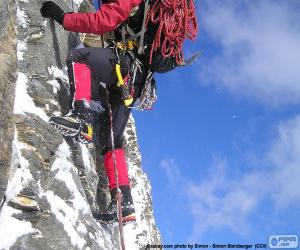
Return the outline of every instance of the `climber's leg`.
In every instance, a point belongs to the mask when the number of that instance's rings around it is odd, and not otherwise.
[[[118,172],[118,182],[122,197],[121,206],[123,222],[134,221],[135,219],[135,211],[131,192],[125,153],[123,146],[123,135],[127,122],[129,118],[131,109],[115,101],[120,100],[115,95],[119,94],[112,91],[111,90],[109,99],[112,106],[112,114],[114,142],[114,149],[112,148],[111,131],[109,109],[107,109],[106,116],[101,122],[99,138],[101,153],[103,156],[104,167],[108,178],[108,182],[111,195],[111,202],[106,212],[96,214],[94,218],[98,219],[101,223],[109,223],[117,221],[117,213],[116,192],[117,182],[115,172],[115,167]]]
[[[84,48],[82,49],[74,50],[69,53],[67,60],[69,79],[70,92],[69,105],[70,111],[67,115],[58,117],[53,117],[50,119],[50,123],[60,130],[64,134],[62,135],[73,137],[77,139],[81,142],[91,142],[93,133],[92,129],[92,125],[95,115],[98,116],[104,109],[101,104],[101,100],[105,100],[105,91],[101,90],[101,82],[108,82],[112,83],[117,81],[115,76],[107,72],[112,72],[113,68],[110,63],[110,59],[112,55],[112,49],[92,48]]]

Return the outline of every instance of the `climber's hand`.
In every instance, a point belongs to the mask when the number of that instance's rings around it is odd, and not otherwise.
[[[42,16],[46,18],[50,18],[51,17],[55,19],[58,23],[62,25],[63,24],[64,16],[65,13],[64,12],[59,6],[52,1],[47,1],[45,2],[44,2],[41,9],[40,10]]]

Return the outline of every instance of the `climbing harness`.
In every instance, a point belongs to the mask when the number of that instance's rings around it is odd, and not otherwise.
[[[122,250],[125,250],[125,243],[124,236],[123,223],[121,205],[122,198],[122,194],[119,185],[119,180],[117,167],[115,149],[114,139],[113,122],[113,118],[111,105],[109,101],[109,93],[107,87],[106,88],[106,97],[109,115],[110,133],[111,138],[112,154],[113,163],[116,182],[116,193],[117,213],[119,228],[120,239],[121,247]]]
[[[141,111],[146,110],[150,110],[157,99],[156,88],[155,81],[153,77],[154,73],[149,70],[147,75],[143,89],[140,97],[136,99],[135,105],[133,105],[134,97],[134,84],[138,71],[142,72],[141,68],[142,64],[133,51],[138,47],[135,42],[131,40],[126,42],[126,45],[120,42],[117,43],[113,41],[112,42],[113,45],[110,47],[114,49],[115,64],[115,68],[118,80],[117,86],[121,88],[122,96],[124,103],[127,107],[132,109]],[[121,66],[120,53],[124,55],[127,54],[131,57],[133,62],[129,71],[127,75],[124,78],[121,73]]]
[[[155,81],[153,77],[153,72],[159,72],[161,73],[169,71],[179,66],[187,66],[201,53],[196,53],[189,60],[184,60],[183,47],[183,43],[186,38],[193,40],[195,39],[198,28],[195,12],[194,0],[145,0],[143,3],[132,10],[128,21],[118,27],[119,37],[119,42],[111,41],[112,47],[114,51],[115,71],[118,79],[117,86],[120,88],[124,105],[135,110],[151,110],[153,105],[157,99]],[[137,98],[135,106],[133,105],[134,99],[134,83],[137,71],[141,67],[142,63],[137,58],[138,54],[143,57],[144,65],[149,69],[143,90],[141,96]],[[120,54],[129,54],[133,60],[132,67],[125,77],[122,76]],[[142,20],[139,32],[130,27],[133,18]]]
[[[117,86],[120,87],[122,93],[122,97],[125,105],[128,106],[132,105],[133,99],[132,93],[130,93],[130,89],[129,88],[131,87],[128,81],[130,79],[123,78],[121,71],[121,62],[119,54],[119,49],[122,49],[123,51],[123,53],[126,52],[126,48],[123,49],[120,44],[116,44],[114,47],[114,54],[116,58],[115,69],[118,81]]]

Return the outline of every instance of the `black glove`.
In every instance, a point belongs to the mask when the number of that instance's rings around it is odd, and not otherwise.
[[[56,21],[60,24],[62,25],[63,24],[64,16],[65,13],[64,12],[58,5],[51,1],[48,1],[44,2],[41,9],[40,10],[42,16],[46,18],[52,17]]]

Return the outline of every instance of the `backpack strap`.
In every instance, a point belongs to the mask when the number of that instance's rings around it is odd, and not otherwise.
[[[138,54],[144,54],[144,36],[146,32],[146,24],[145,26],[146,22],[147,14],[149,4],[149,0],[147,0],[145,1],[144,14],[142,26],[142,30],[138,33],[140,33],[140,39],[139,43]]]
[[[134,40],[137,42],[138,40],[138,54],[144,54],[144,36],[146,32],[146,22],[148,9],[150,0],[145,0],[144,3],[145,4],[144,8],[144,12],[142,26],[141,30],[139,32],[135,33],[130,27],[127,23],[124,23],[121,28],[122,40],[123,44],[127,44],[125,43],[129,40]],[[126,36],[128,33],[130,37],[126,38]]]

